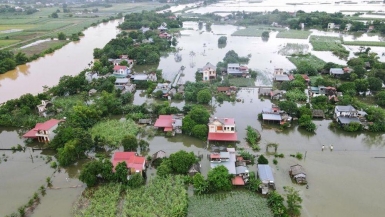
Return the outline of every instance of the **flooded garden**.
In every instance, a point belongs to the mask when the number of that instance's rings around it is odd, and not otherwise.
[[[258,120],[258,114],[276,102],[269,99],[261,99],[258,95],[258,87],[272,85],[273,72],[275,68],[283,68],[286,72],[296,67],[286,56],[293,53],[310,53],[317,57],[313,61],[333,62],[346,65],[346,60],[342,60],[328,51],[314,51],[308,37],[318,35],[331,37],[340,35],[328,32],[312,31],[303,39],[292,39],[278,36],[280,31],[271,31],[269,39],[264,41],[261,37],[243,36],[232,35],[243,28],[231,25],[212,25],[210,31],[206,31],[205,27],[200,28],[198,22],[184,22],[178,42],[178,54],[182,57],[180,61],[175,61],[175,54],[171,53],[161,58],[158,69],[162,69],[164,78],[171,81],[183,65],[185,67],[182,82],[195,81],[195,72],[209,62],[216,65],[228,51],[233,50],[241,56],[250,56],[248,67],[259,72],[256,81],[248,87],[240,88],[236,95],[240,102],[227,102],[219,103],[213,98],[209,109],[213,117],[225,117],[234,118],[239,142],[236,147],[251,150],[246,141],[246,127],[250,126],[258,130],[262,137],[259,144],[262,149],[257,154],[265,154],[265,148],[268,143],[279,143],[277,152],[284,155],[273,168],[278,192],[283,193],[283,186],[292,186],[299,190],[303,201],[302,216],[380,216],[385,210],[381,202],[385,191],[382,187],[385,177],[383,172],[385,139],[383,134],[365,132],[361,133],[351,133],[336,129],[329,128],[329,124],[333,120],[316,120],[317,131],[314,135],[296,126],[282,130],[277,126],[263,123]],[[39,143],[26,144],[26,150],[0,150],[0,159],[1,183],[0,196],[0,216],[6,215],[16,211],[20,206],[28,202],[42,185],[46,185],[47,177],[51,178],[52,188],[47,188],[45,196],[41,196],[40,203],[33,211],[32,216],[48,216],[54,213],[58,216],[72,216],[74,203],[81,203],[77,199],[86,186],[78,178],[81,166],[88,160],[83,160],[74,165],[59,169],[51,168],[50,159],[54,158],[55,153],[48,150],[38,150]],[[169,138],[158,135],[149,139],[149,156],[161,149],[169,155],[180,150],[192,151],[196,155],[203,155],[201,171],[205,176],[210,168],[210,162],[205,156],[210,153],[207,143],[187,135],[179,135]],[[38,60],[41,65],[36,64],[22,74],[11,72],[15,77],[22,76],[22,83],[28,82],[28,75],[40,70],[46,71],[56,63],[55,59],[77,58],[68,55],[81,45],[70,44],[50,56]],[[0,128],[0,149],[11,149],[19,144],[24,146],[24,142],[21,138],[26,129]],[[298,163],[306,168],[309,187],[295,185],[289,177],[289,167]],[[74,67],[55,75],[47,85],[54,85],[60,76],[74,74],[86,67],[89,61],[86,57]],[[159,101],[147,97],[143,90],[137,90],[134,96],[133,104],[138,105]],[[118,23],[110,23],[106,31],[91,30],[106,37],[104,43],[118,32],[115,27]],[[194,209],[189,216],[204,216],[195,206],[201,206],[202,201],[193,201],[193,205],[188,209]],[[239,205],[245,206],[248,211],[265,208],[263,202],[250,200],[258,204],[258,209],[249,203]],[[140,189],[132,194],[133,199],[140,201],[139,195],[152,193]],[[218,46],[219,36],[227,36],[227,43],[225,47]],[[130,210],[128,201],[121,213],[129,215],[138,210]],[[181,108],[185,105],[185,101],[170,101],[170,105]],[[359,46],[341,45],[349,51],[349,57]],[[118,203],[117,193],[108,204],[115,208]],[[31,92],[41,92],[40,86],[47,84],[41,81]],[[151,178],[156,174],[155,169],[149,168],[146,175]],[[89,207],[86,212],[93,216],[98,208]],[[301,161],[289,155],[300,153],[304,156]],[[213,198],[204,198],[204,206],[213,203]],[[361,37],[343,36],[344,40],[359,40]],[[240,201],[241,193],[237,192],[230,196]],[[91,58],[92,48],[87,46],[87,58]],[[381,53],[382,47],[372,47],[372,51]],[[365,41],[369,41],[368,35],[363,35]],[[2,92],[8,88],[0,86]],[[101,193],[100,200],[106,200]],[[273,160],[273,156],[268,156],[268,160]],[[222,200],[229,201],[224,195]],[[255,165],[250,170],[256,171]],[[320,149],[324,145],[326,150]],[[332,144],[334,149],[329,149]],[[10,78],[0,77],[6,80]],[[379,58],[384,61],[384,57]]]

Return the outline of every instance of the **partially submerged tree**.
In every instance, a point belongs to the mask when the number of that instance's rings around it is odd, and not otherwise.
[[[225,166],[221,165],[214,168],[209,171],[207,179],[209,188],[207,189],[212,192],[223,191],[227,191],[231,190],[232,186],[228,169]]]

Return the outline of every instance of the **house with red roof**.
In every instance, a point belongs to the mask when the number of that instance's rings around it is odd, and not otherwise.
[[[235,122],[234,118],[219,118],[215,117],[210,119],[208,126],[209,127],[208,140],[210,141],[237,141],[237,134],[235,130]]]
[[[160,128],[161,129],[165,132],[182,133],[182,124],[183,116],[181,115],[160,115],[158,119],[156,121],[154,125],[154,127]]]
[[[130,68],[126,66],[116,65],[115,65],[113,69],[114,71],[113,70],[113,75],[117,77],[125,77],[131,73],[131,72]]]
[[[146,161],[145,157],[141,156],[137,156],[139,155],[135,152],[115,152],[112,160],[113,168],[115,169],[116,166],[121,162],[126,162],[127,168],[129,170],[129,174],[140,173],[142,173],[143,170],[145,170],[145,161]]]
[[[24,138],[38,139],[39,142],[48,142],[54,138],[55,134],[53,131],[54,131],[62,120],[52,119],[42,123],[37,123],[34,128],[23,135],[23,139]]]

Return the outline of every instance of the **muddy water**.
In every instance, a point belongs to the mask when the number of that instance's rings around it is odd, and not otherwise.
[[[257,119],[257,115],[265,107],[270,107],[270,100],[258,100],[257,89],[242,89],[237,95],[243,102],[236,103],[226,102],[220,105],[213,102],[212,115],[219,117],[234,117],[237,125],[238,137],[241,142],[238,147],[248,148],[244,140],[245,134],[245,128],[249,125],[259,130],[262,134],[261,153],[265,151],[265,145],[270,142],[275,142],[280,144],[277,152],[284,153],[286,157],[279,160],[279,164],[274,169],[278,190],[282,192],[282,186],[292,185],[288,175],[288,167],[300,161],[288,156],[297,152],[306,153],[306,159],[300,162],[306,168],[310,188],[306,189],[302,186],[294,186],[299,189],[304,199],[303,206],[303,216],[381,216],[384,209],[380,202],[385,192],[382,187],[385,180],[384,174],[380,170],[383,166],[382,159],[373,157],[384,156],[384,148],[385,144],[383,135],[366,133],[362,134],[354,134],[328,129],[329,120],[317,121],[318,130],[315,136],[295,127],[282,131],[277,130],[268,125],[263,125]],[[248,67],[265,71],[267,78],[275,67],[290,69],[295,67],[287,59],[277,53],[281,46],[286,43],[307,43],[306,40],[288,39],[277,39],[273,33],[267,43],[256,37],[235,37],[229,36],[238,28],[234,26],[212,26],[212,32],[199,31],[197,23],[185,23],[184,27],[195,29],[183,31],[178,46],[182,48],[182,62],[175,62],[173,54],[162,58],[158,68],[163,69],[164,77],[171,80],[182,65],[186,67],[184,81],[193,81],[197,68],[201,68],[208,62],[215,64],[222,59],[227,51],[234,50],[241,56],[252,55]],[[13,154],[6,152],[5,154],[21,160],[25,163],[18,163],[11,160],[0,163],[1,175],[0,184],[5,187],[0,189],[1,195],[16,195],[12,198],[0,197],[0,216],[14,212],[21,205],[26,203],[28,199],[53,171],[38,155],[36,163],[29,163],[28,153],[19,153]],[[77,178],[82,161],[53,175],[53,184],[55,189],[47,190],[47,194],[34,212],[34,216],[71,216],[71,206],[84,187]],[[166,138],[158,135],[150,141],[150,155],[159,150],[164,150],[168,155],[182,149],[203,155],[202,166],[202,173],[206,174],[209,169],[209,163],[206,157],[207,152],[206,143],[184,135],[179,135],[173,138]],[[16,130],[12,129],[0,131],[1,146],[8,147],[22,143]],[[153,99],[148,99],[138,90],[135,94],[134,104],[151,103]],[[216,41],[222,35],[228,36],[228,42],[225,48],[219,49]],[[321,151],[321,146],[334,144],[334,151]],[[183,107],[184,102],[171,102],[173,106]],[[154,175],[156,170],[150,169],[148,175]],[[14,171],[19,170],[23,171],[27,177]],[[191,51],[195,52],[195,56],[189,56]],[[255,171],[255,166],[250,169]]]
[[[51,54],[49,54],[30,63],[18,66],[15,70],[10,71],[4,74],[0,74],[0,103],[4,102],[10,99],[17,98],[22,95],[28,93],[36,94],[43,91],[43,85],[52,86],[58,83],[59,77],[66,75],[75,75],[87,67],[89,63],[93,60],[93,48],[101,48],[110,40],[115,37],[119,30],[115,27],[122,21],[116,20],[101,24],[95,27],[92,27],[84,31],[85,36],[78,42],[72,42]]]
[[[193,9],[186,11],[186,13],[201,13],[226,12],[240,11],[251,12],[259,12],[272,11],[276,9],[283,11],[296,12],[294,11],[302,10],[306,12],[319,11],[323,11],[331,13],[338,12],[342,10],[359,11],[375,11],[384,10],[384,4],[381,3],[377,4],[368,4],[363,1],[352,1],[354,2],[358,2],[358,4],[334,4],[335,0],[331,0],[317,1],[319,0],[306,1],[306,2],[298,0],[265,0],[260,3],[254,3],[243,0],[241,1],[224,1],[204,7]],[[286,3],[296,3],[299,5],[289,5]],[[323,3],[329,3],[327,4],[321,4]]]

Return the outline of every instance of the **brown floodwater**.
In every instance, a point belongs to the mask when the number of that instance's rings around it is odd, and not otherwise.
[[[45,56],[24,65],[19,65],[16,69],[0,75],[0,103],[7,101],[7,100],[17,98],[24,94],[29,93],[35,94],[43,91],[43,85],[52,86],[58,84],[59,78],[65,75],[75,75],[84,69],[88,67],[88,65],[93,59],[93,48],[101,48],[110,40],[115,37],[119,31],[116,27],[122,20],[115,20],[107,23],[102,23],[95,27],[91,27],[84,31],[85,36],[78,42],[72,42],[51,54],[45,55]]]
[[[385,180],[385,173],[383,173],[384,159],[374,157],[385,157],[384,147],[385,143],[383,134],[363,133],[349,133],[327,128],[331,120],[323,120],[315,121],[317,129],[315,134],[309,133],[295,126],[283,131],[278,130],[275,125],[265,125],[256,119],[263,108],[271,106],[270,100],[260,100],[257,95],[258,89],[250,88],[245,88],[240,90],[237,97],[243,100],[239,102],[226,102],[219,104],[214,102],[209,106],[213,116],[220,117],[234,117],[240,142],[237,147],[249,148],[243,138],[246,136],[245,128],[249,125],[259,130],[262,135],[260,154],[265,153],[266,143],[275,142],[279,144],[278,152],[285,154],[285,158],[279,159],[277,167],[272,164],[278,191],[283,192],[282,187],[289,185],[293,186],[300,191],[303,201],[302,216],[381,216],[385,209],[381,203],[385,191],[382,187]],[[273,35],[266,43],[259,38],[229,36],[238,28],[234,26],[212,26],[212,32],[198,31],[197,23],[187,22],[184,27],[195,30],[184,30],[178,44],[181,48],[182,62],[175,62],[173,54],[162,58],[159,67],[163,72],[166,79],[172,80],[182,65],[186,67],[183,81],[193,81],[197,68],[201,68],[208,62],[215,64],[222,59],[227,51],[234,50],[241,56],[251,54],[249,67],[263,72],[256,82],[257,85],[268,85],[272,70],[276,67],[287,69],[294,68],[293,64],[277,53],[280,47],[286,43],[306,43],[306,40],[288,39],[277,39]],[[33,156],[38,155],[33,164],[29,158],[28,151],[14,153],[7,151],[0,152],[9,156],[9,160],[0,164],[0,172],[1,195],[10,195],[14,197],[0,197],[0,216],[16,211],[18,207],[26,203],[29,197],[44,183],[46,177],[52,175],[53,171],[39,155],[53,155],[49,152],[34,152]],[[85,187],[77,178],[83,160],[76,165],[62,169],[60,173],[53,173],[53,184],[55,188],[47,190],[47,194],[36,209],[33,216],[71,216],[72,205]],[[197,155],[203,155],[202,163],[202,173],[207,174],[210,165],[206,157],[209,152],[205,142],[183,135],[178,135],[172,138],[157,136],[149,140],[150,146],[150,155],[160,150],[165,151],[168,155],[182,149],[193,152]],[[307,172],[309,187],[294,185],[288,175],[289,166],[298,163],[302,164]],[[0,147],[11,147],[23,142],[20,138],[23,132],[18,129],[0,129]],[[139,89],[134,95],[134,104],[150,103],[155,101],[146,97]],[[228,36],[228,42],[225,48],[218,48],[217,41],[222,34]],[[67,70],[69,74],[75,74],[85,67],[92,57],[92,48],[89,48],[89,59],[76,71]],[[101,38],[104,33],[109,37],[111,33],[116,34],[117,30],[112,26],[108,26],[109,31],[98,30]],[[300,161],[288,155],[301,152],[306,158]],[[185,103],[172,101],[170,105],[182,108]],[[328,148],[332,143],[334,147],[333,153],[328,149],[321,151],[322,144]],[[153,169],[148,169],[148,175],[152,176],[157,172]],[[189,56],[191,51],[196,52],[195,56]],[[29,75],[17,74],[23,78]],[[252,166],[251,170],[255,171],[257,166]],[[59,76],[55,80],[51,85],[58,81]],[[56,64],[48,61],[51,66]],[[13,84],[18,84],[18,78]],[[270,155],[269,160],[274,160]]]

